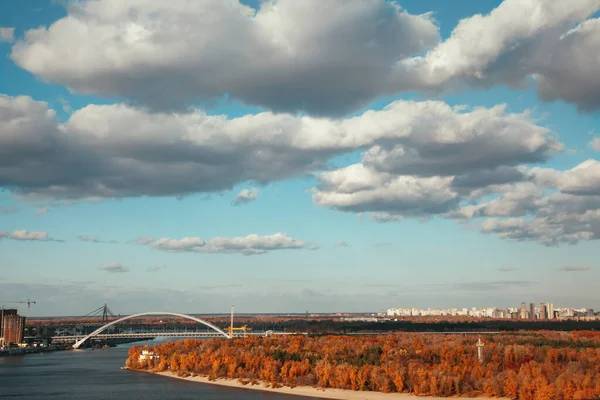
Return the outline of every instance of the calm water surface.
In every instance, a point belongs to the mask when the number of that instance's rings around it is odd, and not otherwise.
[[[0,399],[53,400],[87,399],[91,400],[108,399],[122,400],[135,399],[153,400],[166,399],[247,400],[297,400],[309,398],[214,386],[147,374],[120,370],[127,357],[129,344],[110,349],[67,351],[0,358]]]

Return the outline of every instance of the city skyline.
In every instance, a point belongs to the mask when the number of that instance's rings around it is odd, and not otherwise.
[[[26,316],[81,315],[105,302],[122,314],[156,310],[219,314],[235,303],[239,312],[380,312],[393,304],[420,306],[485,304],[511,305],[518,299],[549,299],[564,306],[599,309],[596,283],[600,278],[597,257],[600,234],[600,111],[598,71],[600,2],[583,0],[571,4],[533,0],[465,0],[457,6],[444,1],[329,0],[218,1],[144,0],[128,3],[116,0],[66,1],[0,2],[0,294],[0,301],[37,300]]]

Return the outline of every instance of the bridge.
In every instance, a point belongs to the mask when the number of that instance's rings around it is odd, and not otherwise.
[[[144,339],[161,337],[188,338],[194,337],[199,338],[221,338],[229,339],[251,335],[256,335],[269,336],[273,334],[291,334],[289,333],[268,331],[264,333],[248,332],[243,328],[243,332],[238,333],[235,331],[242,328],[233,328],[233,310],[232,308],[231,325],[228,333],[211,323],[200,318],[178,313],[161,311],[147,312],[135,314],[119,318],[105,324],[91,333],[86,335],[56,336],[52,337],[53,342],[74,342],[72,347],[76,349],[80,348],[87,340],[94,339]],[[165,315],[178,317],[196,322],[208,328],[207,331],[191,331],[179,332],[175,331],[137,332],[115,333],[101,333],[109,328],[121,322],[140,317],[147,316],[165,316]]]
[[[120,339],[144,339],[167,338],[215,338],[224,337],[220,334],[215,332],[195,331],[180,332],[176,331],[157,331],[153,332],[132,332],[120,333],[98,334],[89,339],[99,340]],[[243,333],[235,333],[232,337],[257,336],[284,335],[291,335],[296,333],[286,332],[280,332],[269,331],[265,332],[249,332],[244,335]],[[88,335],[68,335],[66,336],[56,336],[52,337],[52,342],[76,342],[81,340]]]

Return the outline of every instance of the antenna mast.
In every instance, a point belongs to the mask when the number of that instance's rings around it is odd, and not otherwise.
[[[232,305],[231,308],[231,314],[230,325],[230,329],[229,333],[231,337],[233,337],[234,319],[234,305]]]

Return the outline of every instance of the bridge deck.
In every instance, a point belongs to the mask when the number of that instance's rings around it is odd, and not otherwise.
[[[137,338],[141,339],[162,337],[185,338],[218,338],[223,336],[216,332],[195,332],[191,331],[189,332],[145,332],[133,333],[103,334],[99,334],[90,339],[94,340],[128,338]],[[87,335],[72,335],[70,336],[56,336],[52,337],[52,342],[68,342],[82,340]],[[263,336],[266,334],[262,332],[248,332],[245,336]],[[290,335],[294,333],[282,332],[273,332],[272,335]],[[244,333],[234,333],[233,337],[244,337]]]

